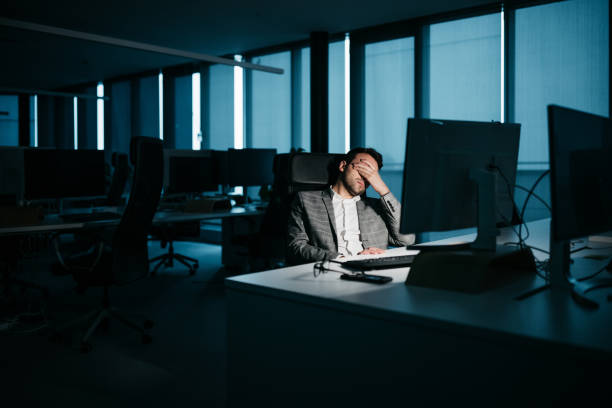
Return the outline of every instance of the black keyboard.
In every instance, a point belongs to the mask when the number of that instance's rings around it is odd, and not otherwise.
[[[345,266],[352,269],[366,270],[377,269],[384,269],[402,267],[411,265],[414,259],[415,255],[402,255],[398,256],[394,256],[377,258],[371,258],[360,260],[352,260],[341,263]]]
[[[99,211],[101,212],[83,213],[73,213],[65,214],[61,215],[62,220],[68,222],[88,222],[108,220],[118,219],[121,218],[121,214],[115,212],[111,212]]]

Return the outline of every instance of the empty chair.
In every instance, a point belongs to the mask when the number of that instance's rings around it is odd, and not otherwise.
[[[143,344],[152,341],[146,330],[152,326],[152,322],[146,320],[143,325],[136,324],[123,316],[110,305],[109,290],[111,286],[128,284],[148,275],[149,270],[147,238],[161,194],[163,169],[162,142],[156,138],[136,137],[131,140],[130,153],[131,162],[135,166],[131,191],[125,210],[109,244],[101,240],[88,254],[64,260],[58,250],[58,256],[62,267],[74,277],[79,289],[84,290],[90,287],[104,287],[102,306],[77,320],[58,328],[62,329],[90,319],[94,320],[81,340],[83,351],[90,350],[88,339],[101,322],[109,318],[114,318],[141,334]]]

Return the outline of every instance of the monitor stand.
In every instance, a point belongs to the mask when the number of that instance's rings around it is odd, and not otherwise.
[[[477,236],[473,242],[456,246],[429,247],[416,255],[405,283],[411,285],[473,293],[477,293],[509,283],[521,276],[534,275],[536,271],[535,259],[530,249],[497,245],[496,239],[499,234],[496,224],[496,195],[495,188],[496,174],[490,170],[471,169],[470,176],[477,184],[478,189]],[[422,249],[417,246],[410,249]]]
[[[612,287],[612,278],[598,278],[596,277],[583,281],[578,280],[582,277],[587,277],[605,268],[611,259],[597,260],[581,258],[571,259],[571,255],[569,241],[555,241],[551,230],[550,245],[550,281],[536,292],[538,292],[544,289],[561,290],[571,292],[572,296],[576,302],[586,307],[595,309],[599,307],[599,303],[588,297],[587,293],[596,289],[608,287]]]

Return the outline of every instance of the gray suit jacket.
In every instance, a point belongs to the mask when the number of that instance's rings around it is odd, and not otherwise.
[[[311,262],[338,257],[338,250],[331,190],[327,189],[323,191],[310,191],[298,192],[291,206],[289,217],[287,259],[291,263],[295,264]],[[391,192],[378,199],[366,197],[356,203],[361,238],[364,248],[373,247],[385,249],[390,245],[401,246],[414,243],[414,234],[404,235],[399,234],[400,213],[401,205]]]

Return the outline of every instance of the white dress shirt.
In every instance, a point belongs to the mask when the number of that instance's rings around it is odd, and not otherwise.
[[[340,256],[356,255],[364,249],[360,237],[360,231],[356,203],[361,199],[359,195],[349,199],[344,199],[332,189],[333,195],[332,199],[336,228],[336,234],[338,245],[338,252]]]

